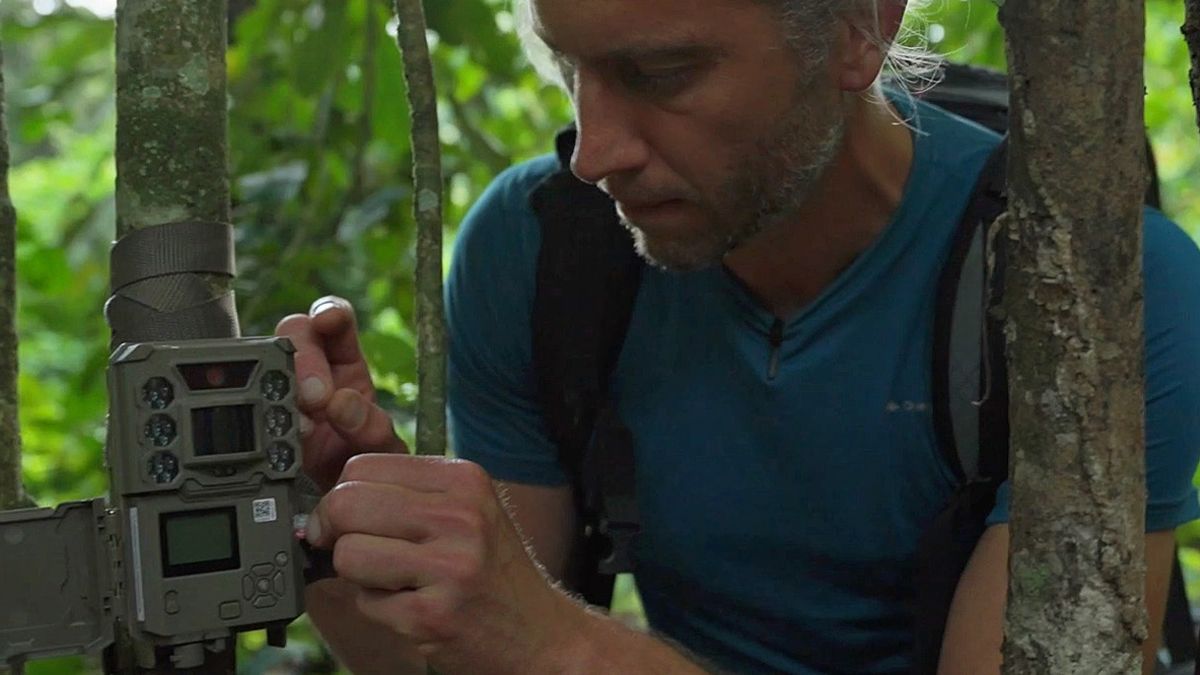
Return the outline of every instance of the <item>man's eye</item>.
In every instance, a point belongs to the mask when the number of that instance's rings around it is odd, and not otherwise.
[[[630,90],[636,93],[659,97],[676,95],[686,89],[693,79],[694,69],[689,66],[647,69],[634,66],[622,69],[620,75],[622,83]]]

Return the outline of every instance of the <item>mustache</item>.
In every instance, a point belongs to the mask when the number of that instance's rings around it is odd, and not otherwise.
[[[616,185],[609,179],[604,179],[598,186],[612,199],[624,205],[634,207],[641,207],[655,205],[670,201],[681,200],[695,201],[689,191],[676,188],[671,189],[647,186],[625,185]]]

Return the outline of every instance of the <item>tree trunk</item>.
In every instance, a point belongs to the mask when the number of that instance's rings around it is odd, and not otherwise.
[[[118,240],[145,228],[184,222],[224,225],[230,222],[225,48],[227,39],[226,0],[121,0],[117,6],[117,80],[116,199]],[[116,289],[107,309],[115,342],[236,336],[239,332],[231,294],[232,276],[207,270],[190,270],[144,278]],[[115,258],[114,269],[129,262]],[[186,248],[198,242],[181,242]]]
[[[3,56],[0,50],[0,510],[14,508],[23,501],[21,474],[21,449],[18,412],[18,373],[16,319],[15,266],[16,215],[9,196],[7,178],[9,166],[9,159],[4,100]]]
[[[1140,647],[1147,634],[1144,606],[1144,375],[1141,223],[1145,176],[1143,101],[1144,2],[1108,0],[1006,0],[1000,12],[1007,33],[1012,93],[1009,210],[999,224],[1009,239],[1006,298],[1012,461],[1010,577],[1004,648],[1004,673],[1140,673]]]
[[[1200,0],[1185,0],[1186,14],[1185,23],[1182,28],[1191,56],[1191,64],[1189,79],[1193,96],[1193,100],[1197,110],[1197,123],[1200,127]]]
[[[226,74],[227,0],[118,0],[116,18],[117,113],[116,164],[117,243],[112,257],[113,294],[106,307],[114,343],[228,337],[239,335],[231,288],[233,280],[228,163]],[[118,629],[118,643],[106,654],[105,671],[119,673],[175,673],[174,668],[146,669],[135,666],[139,651],[149,661],[144,645],[132,646],[126,631]],[[233,674],[236,649],[231,638],[220,653],[206,652],[206,665],[187,672]],[[201,269],[179,269],[182,260]],[[203,256],[192,255],[200,248],[210,253]]]

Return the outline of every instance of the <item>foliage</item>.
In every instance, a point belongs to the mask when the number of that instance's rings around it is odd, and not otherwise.
[[[403,434],[411,439],[415,373],[411,327],[413,235],[408,111],[388,0],[259,0],[233,3],[244,8],[233,27],[228,58],[231,156],[240,276],[237,287],[244,334],[266,334],[283,315],[304,310],[320,294],[335,293],[351,299],[359,310],[364,345],[385,401]],[[57,0],[0,0],[0,37],[5,47],[14,168],[11,188],[19,216],[18,275],[22,421],[26,479],[31,495],[43,504],[95,496],[107,488],[102,464],[108,331],[100,310],[107,293],[107,252],[113,233],[114,70],[111,21]],[[519,53],[506,0],[455,0],[426,2],[441,97],[449,235],[490,179],[509,164],[548,151],[553,131],[569,118],[569,105],[561,93],[539,82]],[[1200,152],[1186,80],[1187,53],[1180,35],[1183,7],[1169,0],[1148,0],[1147,114],[1163,176],[1168,211],[1194,233],[1200,228],[1200,199],[1188,189],[1200,180]],[[1003,41],[991,1],[941,0],[931,8],[925,35],[952,59],[995,66],[1004,64]],[[260,655],[241,659],[250,673],[290,668],[265,659],[310,659],[311,630],[296,628],[297,652],[261,651],[261,636],[245,638],[246,648]],[[80,666],[46,662],[31,672],[78,672]],[[621,605],[636,612],[636,596],[625,592]]]

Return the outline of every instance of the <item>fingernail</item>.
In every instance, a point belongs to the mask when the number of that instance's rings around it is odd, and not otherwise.
[[[310,376],[301,383],[300,391],[301,399],[308,404],[315,404],[322,400],[326,391],[325,385],[319,377],[315,376]]]
[[[355,399],[345,403],[335,411],[331,409],[330,414],[334,417],[337,424],[344,429],[349,430],[359,429],[365,421],[367,413],[367,409],[361,400]]]
[[[325,300],[320,301],[311,308],[310,315],[314,317],[328,310],[338,306],[337,302],[333,300]]]
[[[306,437],[311,434],[313,427],[313,422],[307,415],[301,414],[300,416],[299,429],[302,437]]]
[[[311,544],[315,544],[319,539],[321,533],[320,520],[315,514],[310,514],[307,521],[306,528],[306,539]]]

